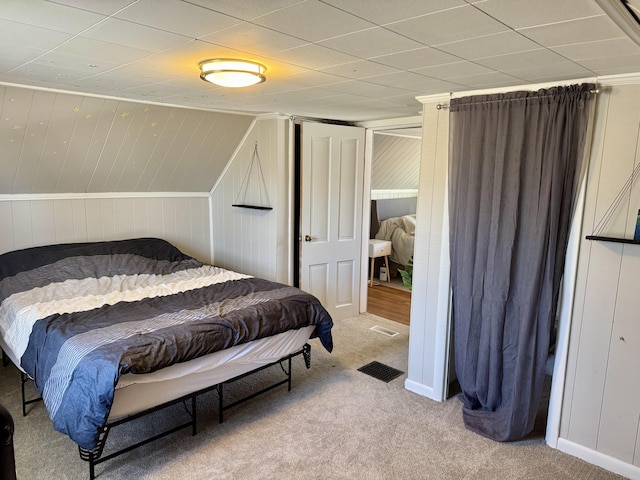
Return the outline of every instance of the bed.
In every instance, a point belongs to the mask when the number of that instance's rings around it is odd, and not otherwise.
[[[307,340],[316,336],[325,349],[332,351],[332,319],[316,298],[296,288],[205,264],[183,253],[170,243],[158,238],[139,238],[129,240],[52,245],[19,250],[0,255],[0,346],[3,352],[34,385],[42,397],[55,429],[69,436],[79,446],[81,458],[90,462],[90,477],[94,478],[94,465],[157,438],[151,438],[101,459],[102,451],[110,428],[175,402],[191,400],[191,421],[179,427],[191,426],[196,433],[196,399],[198,394],[216,388],[220,398],[220,422],[223,408],[223,385],[272,365],[288,361],[287,379],[263,390],[287,383],[291,389],[291,358],[303,354],[308,368],[310,348]],[[23,412],[26,403],[23,384]]]
[[[391,270],[404,269],[413,255],[414,247],[416,209],[417,197],[408,197],[406,198],[380,199],[371,201],[370,238],[390,241],[392,246],[390,258],[391,262]]]

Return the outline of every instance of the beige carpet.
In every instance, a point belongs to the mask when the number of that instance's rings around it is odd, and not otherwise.
[[[441,404],[404,390],[405,375],[386,383],[359,372],[358,368],[374,360],[407,372],[408,327],[370,315],[363,315],[338,322],[334,330],[335,350],[330,356],[314,339],[311,370],[305,370],[301,356],[295,359],[293,390],[289,393],[282,387],[227,412],[224,424],[217,424],[217,396],[212,391],[199,400],[199,433],[195,436],[184,430],[98,466],[97,479],[234,479],[470,479],[547,479],[606,480],[623,478],[545,446],[541,432],[522,442],[500,444],[467,431],[462,424],[459,401],[455,398]],[[66,437],[54,431],[42,404],[32,405],[26,418],[20,414],[19,372],[13,366],[0,369],[0,400],[11,412],[16,423],[15,446],[18,480],[88,479],[88,465],[79,459],[76,446]],[[155,429],[184,415],[183,407],[179,405],[148,418],[113,430],[107,445]],[[395,338],[369,330],[375,324],[401,333]],[[263,372],[253,382],[260,382],[275,372]],[[238,391],[248,386],[245,382],[232,388]]]

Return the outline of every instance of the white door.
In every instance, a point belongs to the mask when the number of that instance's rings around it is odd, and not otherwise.
[[[301,237],[300,285],[302,289],[316,296],[322,303],[335,320],[359,314],[361,237],[362,233],[362,202],[364,171],[364,128],[304,122],[302,128],[301,187]]]

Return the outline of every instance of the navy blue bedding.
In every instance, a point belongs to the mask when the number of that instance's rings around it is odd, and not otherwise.
[[[107,420],[119,377],[126,373],[145,373],[243,343],[311,325],[317,326],[314,333],[328,351],[332,350],[332,319],[316,298],[294,287],[243,275],[199,262],[163,240],[152,238],[118,241],[57,245],[21,250],[0,255],[0,335],[20,366],[34,381],[43,398],[55,428],[66,434],[81,447],[90,450],[95,447],[99,430]]]

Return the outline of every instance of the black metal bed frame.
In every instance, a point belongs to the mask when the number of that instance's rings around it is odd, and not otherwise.
[[[303,354],[306,368],[309,369],[311,364],[311,348],[310,344],[306,344],[298,351],[290,354],[274,362],[265,365],[220,383],[205,388],[135,414],[106,423],[101,429],[97,445],[92,451],[78,447],[80,458],[89,463],[89,480],[95,480],[95,466],[154,441],[191,426],[193,437],[197,432],[197,396],[216,389],[219,399],[219,423],[223,423],[223,412],[282,385],[286,384],[291,392],[292,382],[292,358]],[[103,457],[104,448],[109,434],[112,428],[129,422],[179,403],[184,403],[190,420],[136,443],[117,450]],[[286,378],[255,392],[227,405],[224,404],[224,385],[232,383],[279,364]],[[26,416],[26,405],[42,400],[42,398],[26,399],[25,383],[31,379],[21,371],[22,402],[23,416]],[[2,366],[7,366],[9,362],[6,354],[2,351]],[[190,411],[186,404],[190,399],[191,405]],[[287,367],[283,366],[283,362],[287,362]]]

